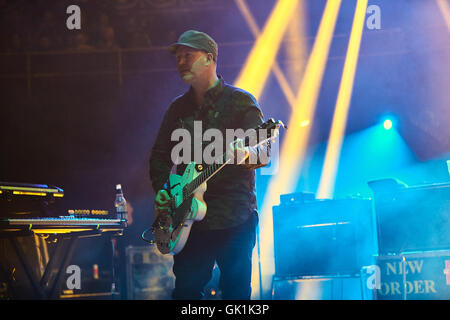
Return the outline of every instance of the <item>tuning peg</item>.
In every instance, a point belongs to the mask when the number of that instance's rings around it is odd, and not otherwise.
[[[280,120],[279,119],[276,123],[280,126],[284,128],[285,129],[287,129],[287,126]]]

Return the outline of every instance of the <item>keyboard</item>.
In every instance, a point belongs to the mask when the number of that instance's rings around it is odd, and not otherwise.
[[[0,219],[0,230],[10,231],[19,230],[31,230],[36,233],[62,233],[82,231],[93,230],[109,231],[123,229],[126,225],[126,221],[119,219],[95,218],[83,218],[68,216],[62,216],[58,217],[26,218],[18,218]]]

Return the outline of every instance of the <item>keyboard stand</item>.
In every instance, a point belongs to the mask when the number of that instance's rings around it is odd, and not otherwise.
[[[71,259],[78,240],[82,238],[101,236],[107,233],[117,236],[117,230],[112,231],[102,230],[93,230],[65,233],[51,235],[56,241],[56,245],[46,265],[41,279],[38,279],[33,271],[33,267],[27,259],[27,255],[17,238],[27,236],[33,236],[33,231],[13,231],[3,232],[0,229],[0,238],[7,238],[11,244],[14,251],[17,256],[30,284],[34,291],[33,299],[59,299],[62,285],[62,281],[66,275],[66,270]],[[7,280],[8,278],[8,285],[14,292],[14,281],[11,281],[11,275],[5,274]],[[3,269],[0,272],[6,273]]]

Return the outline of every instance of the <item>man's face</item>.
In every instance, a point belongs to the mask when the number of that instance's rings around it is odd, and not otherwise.
[[[181,78],[185,83],[190,84],[202,79],[205,73],[204,72],[206,69],[207,53],[203,51],[194,49],[189,47],[180,45],[177,49],[175,54],[177,65],[177,69],[179,73]]]

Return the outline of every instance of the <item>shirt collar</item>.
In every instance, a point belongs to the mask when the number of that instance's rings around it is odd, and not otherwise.
[[[216,102],[223,92],[224,88],[224,83],[225,83],[221,75],[217,75],[218,77],[218,83],[211,88],[205,93],[202,105],[197,107],[201,108],[208,107],[212,107],[214,104]],[[188,97],[188,98],[195,106],[195,100],[193,87],[192,89],[192,85],[187,93]]]
[[[221,95],[223,91],[224,85],[224,81],[221,75],[218,75],[218,83],[216,84],[206,92],[204,98],[204,103],[202,104],[212,104],[217,101],[217,100]]]

